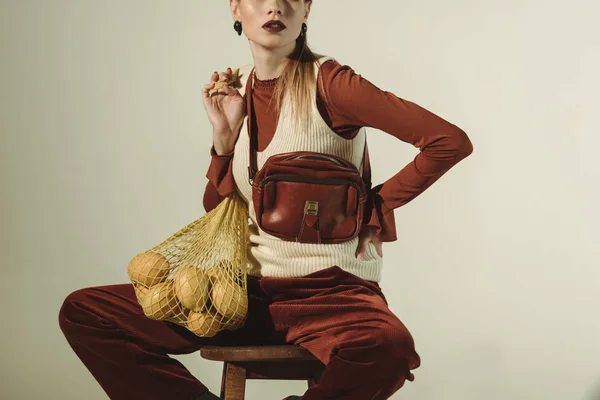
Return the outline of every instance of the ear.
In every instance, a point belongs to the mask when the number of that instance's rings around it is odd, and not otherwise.
[[[239,12],[239,4],[240,0],[230,0],[230,5],[231,9],[232,17],[234,20],[240,20],[241,18]]]
[[[304,22],[307,22],[307,20],[309,16],[312,4],[312,0],[306,0],[305,3],[305,15]]]

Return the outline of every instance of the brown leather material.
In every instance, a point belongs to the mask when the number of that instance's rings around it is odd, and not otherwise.
[[[250,152],[249,179],[252,185],[252,197],[257,223],[264,232],[284,240],[306,243],[339,243],[354,239],[360,232],[365,214],[365,209],[371,188],[370,164],[366,142],[365,147],[362,177],[355,165],[340,157],[329,154],[305,151],[291,152],[274,155],[268,158],[261,169],[257,172],[257,135],[254,135],[252,99],[253,70],[249,75],[246,87],[246,98],[248,122],[248,133],[250,137]]]

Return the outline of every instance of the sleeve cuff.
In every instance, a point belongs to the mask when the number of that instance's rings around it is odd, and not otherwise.
[[[218,155],[215,150],[214,145],[212,145],[210,150],[210,154],[212,158],[224,159],[228,159],[232,157],[234,155],[234,151],[231,152],[223,155]]]
[[[379,185],[372,189],[365,215],[365,221],[364,225],[372,226],[376,228],[376,235],[384,242],[392,242],[397,240],[396,228],[394,210],[386,206],[382,198],[378,193],[383,185]]]
[[[232,169],[233,152],[225,155],[217,155],[213,146],[210,151],[211,155],[211,162],[206,175],[208,179],[213,185],[219,195],[225,197],[234,192],[236,187]]]

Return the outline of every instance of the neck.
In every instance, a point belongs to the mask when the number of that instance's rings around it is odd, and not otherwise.
[[[293,42],[288,46],[275,49],[268,49],[251,42],[251,47],[254,63],[256,78],[260,80],[267,80],[277,78],[282,74],[289,61],[288,57],[295,48],[295,43]]]

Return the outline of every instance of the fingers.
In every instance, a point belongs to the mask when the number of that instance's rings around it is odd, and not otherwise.
[[[373,244],[377,253],[379,257],[383,258],[383,242],[377,234],[377,228],[373,226],[363,226],[359,235],[359,242],[356,249],[355,256],[359,259],[364,259],[365,256],[368,249],[369,244]]]
[[[232,72],[231,68],[226,68],[228,69],[224,72],[219,73],[215,71],[211,75],[209,82],[209,84],[211,83],[215,83],[219,81],[226,81],[230,79],[231,79],[232,73]]]
[[[369,241],[369,237],[360,237],[359,242],[355,255],[358,259],[364,259],[366,252],[367,245]]]
[[[218,90],[226,95],[232,96],[239,95],[240,95],[238,90],[230,86],[225,86],[221,88]]]
[[[216,71],[211,78],[215,77],[216,75],[216,80],[221,81],[226,81],[230,80],[232,76],[232,72],[231,68],[228,67],[225,71],[217,74]]]
[[[230,86],[225,86],[219,87],[215,90],[216,81],[204,86],[202,92],[204,98],[209,98],[212,96],[219,94],[229,96],[241,96],[238,90]]]
[[[230,78],[232,73],[231,68],[227,68],[226,72],[219,73],[215,71],[211,74],[210,79],[208,84],[203,87],[202,93],[204,98],[208,98],[211,94],[211,90],[215,88],[216,83],[220,81],[226,81]]]
[[[356,251],[355,256],[359,259],[363,260],[365,256],[367,251],[367,246],[371,241],[374,245],[377,253],[380,258],[383,258],[383,255],[382,242],[377,241],[368,239],[369,238],[359,239],[359,244]]]
[[[204,86],[202,92],[203,98],[209,98],[210,96],[210,91],[214,88],[216,81],[214,81]]]
[[[230,80],[232,75],[232,71],[231,68],[227,68],[227,70],[226,71],[219,74],[219,80],[222,81],[226,81]]]
[[[213,95],[218,93],[220,89],[216,86],[218,80],[214,80],[213,82],[212,78],[210,83],[204,86],[202,92],[203,98],[208,98],[212,96]],[[214,74],[217,76],[218,78],[218,74]]]
[[[383,242],[379,241],[374,241],[375,245],[376,251],[379,257],[383,258]]]

